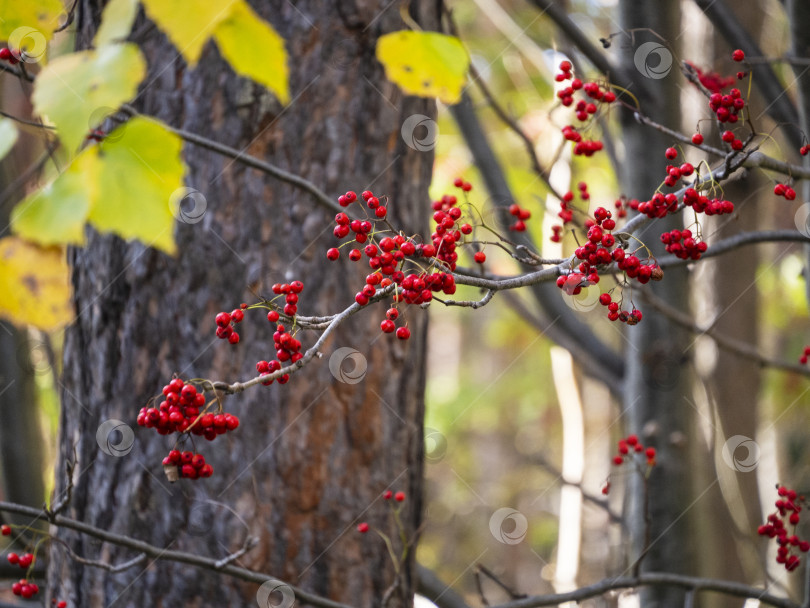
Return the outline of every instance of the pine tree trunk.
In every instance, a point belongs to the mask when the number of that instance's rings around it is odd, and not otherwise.
[[[380,334],[384,305],[352,317],[324,347],[324,357],[292,377],[289,384],[258,387],[226,399],[226,407],[243,421],[238,430],[198,447],[215,469],[212,479],[167,483],[160,465],[172,442],[134,424],[137,412],[176,372],[184,379],[238,380],[255,376],[255,361],[273,358],[272,327],[258,310],[246,316],[236,348],[214,337],[214,314],[270,293],[272,283],[301,279],[305,285],[298,311],[306,315],[332,314],[350,305],[367,272],[344,259],[330,264],[324,253],[335,241],[330,228],[332,213],[319,207],[308,194],[207,150],[186,145],[187,185],[204,195],[207,209],[199,223],[177,225],[177,258],[114,237],[91,235],[86,247],[71,252],[77,321],[66,332],[60,466],[76,457],[73,498],[65,515],[161,546],[221,557],[240,548],[247,535],[257,536],[260,544],[236,563],[357,607],[377,605],[394,578],[394,567],[380,538],[355,533],[356,523],[364,520],[388,532],[400,550],[393,522],[379,495],[388,487],[408,493],[401,516],[407,537],[414,536],[421,517],[422,433],[426,312],[417,309],[406,313],[413,336],[407,343]],[[435,103],[402,95],[385,77],[373,54],[378,36],[403,27],[398,10],[384,1],[365,3],[260,0],[250,4],[284,36],[290,56],[292,102],[283,108],[262,88],[234,75],[210,43],[197,67],[190,71],[161,33],[140,20],[134,29],[151,67],[135,105],[169,123],[229,145],[309,179],[330,194],[369,188],[390,198],[389,219],[410,234],[425,231],[433,153],[413,150],[400,133],[404,120],[415,113],[435,117]],[[172,563],[159,562],[117,574],[76,564],[54,543],[49,576],[51,593],[76,606],[254,606],[258,587]],[[103,453],[95,438],[100,423],[119,418],[135,430],[133,451],[119,458]],[[329,372],[329,356],[339,347],[355,347],[367,360],[367,373],[359,384],[342,383]],[[120,564],[133,554],[60,529],[56,535],[81,556]],[[79,46],[87,46],[100,16],[99,0],[83,0],[78,7]],[[412,559],[389,606],[409,605],[414,587]],[[435,5],[412,1],[411,14],[426,30],[436,27]],[[299,334],[306,349],[317,334]],[[65,479],[58,478],[56,493],[65,491]]]

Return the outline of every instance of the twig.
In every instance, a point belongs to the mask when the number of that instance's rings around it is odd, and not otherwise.
[[[146,554],[142,553],[130,560],[118,565],[113,565],[100,561],[84,558],[75,553],[65,541],[55,537],[51,537],[51,541],[56,541],[58,545],[62,546],[68,554],[71,559],[83,565],[94,567],[106,570],[113,573],[120,573],[141,563],[147,558]]]
[[[519,593],[515,591],[505,583],[490,570],[485,566],[479,563],[480,564],[476,564],[476,575],[479,573],[484,575],[494,582],[510,596],[513,600],[522,599],[528,597],[527,594]]]
[[[447,306],[452,306],[469,307],[475,310],[484,306],[491,300],[494,294],[493,290],[487,290],[487,291],[482,299],[477,301],[458,301],[442,299],[434,296],[433,299]]]
[[[225,566],[233,562],[253,549],[259,542],[258,538],[254,537],[248,537],[245,541],[244,545],[238,551],[219,560],[215,564],[215,568],[219,570]]]

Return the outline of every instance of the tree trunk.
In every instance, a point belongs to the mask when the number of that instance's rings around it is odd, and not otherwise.
[[[650,307],[645,307],[643,321],[635,327],[621,328],[630,338],[625,360],[626,364],[624,409],[627,413],[630,432],[638,433],[644,444],[654,446],[658,450],[657,463],[645,485],[638,475],[633,475],[633,493],[628,523],[632,531],[633,562],[647,549],[640,570],[684,573],[688,568],[686,517],[690,500],[686,441],[689,436],[689,405],[685,398],[689,385],[685,365],[689,341],[687,335]],[[624,72],[633,78],[632,92],[639,100],[643,112],[654,120],[674,128],[679,127],[677,54],[672,46],[677,44],[679,17],[678,2],[674,0],[652,3],[641,0],[621,0],[619,7],[621,25],[633,38],[623,37],[620,52]],[[626,196],[648,200],[662,181],[667,162],[663,151],[672,144],[670,138],[636,123],[630,112],[622,112],[622,138],[625,150],[621,184]],[[687,310],[687,274],[683,268],[667,269],[663,282],[651,285],[652,291],[676,308]],[[661,587],[641,590],[642,606],[684,606],[684,596],[681,589]],[[665,221],[658,221],[636,235],[659,257],[664,253],[659,236],[664,230],[682,226],[680,217],[674,216]],[[660,51],[649,52],[652,46],[641,48],[644,43],[654,43]],[[665,72],[667,57],[673,61],[670,72]]]
[[[209,151],[186,146],[187,185],[203,193],[207,206],[201,222],[177,225],[177,258],[114,237],[91,235],[85,248],[71,252],[77,318],[66,334],[60,465],[76,456],[73,497],[66,515],[161,546],[221,557],[239,549],[247,536],[258,536],[259,545],[236,562],[325,596],[357,606],[376,605],[394,579],[394,567],[380,538],[355,533],[356,523],[366,520],[389,534],[400,551],[394,520],[379,495],[388,487],[408,493],[401,516],[407,538],[415,535],[421,511],[425,312],[406,311],[413,338],[405,343],[380,334],[383,304],[351,318],[325,346],[323,356],[282,386],[258,387],[226,399],[226,409],[242,418],[240,428],[199,449],[215,468],[212,479],[167,483],[160,462],[173,443],[134,424],[137,411],[172,377],[234,380],[254,377],[256,361],[273,357],[272,327],[259,311],[248,311],[237,347],[214,338],[214,314],[269,294],[272,283],[301,279],[305,285],[299,309],[305,315],[331,314],[350,305],[367,272],[345,261],[327,262],[324,251],[334,243],[330,216],[305,193]],[[290,58],[292,103],[282,109],[262,87],[235,76],[210,43],[196,69],[188,69],[159,30],[135,26],[151,69],[136,103],[144,113],[247,152],[310,180],[331,194],[368,188],[390,197],[389,219],[407,233],[425,233],[433,152],[414,150],[399,132],[406,118],[417,113],[436,118],[434,102],[404,96],[386,80],[373,52],[378,35],[403,27],[397,8],[384,1],[365,3],[263,0],[251,4],[285,38]],[[74,606],[253,606],[258,587],[172,563],[157,563],[116,574],[79,565],[57,544],[52,545],[49,590]],[[95,440],[100,423],[119,418],[135,430],[133,451],[119,458],[105,454]],[[346,384],[330,374],[329,357],[339,347],[354,347],[367,359],[368,371],[360,383]],[[117,564],[134,555],[60,529],[56,535],[80,555]],[[81,0],[78,13],[79,45],[87,47],[100,16],[100,0]],[[438,16],[431,2],[410,2],[412,16],[426,29],[435,29]],[[409,605],[414,588],[412,558],[390,606]],[[304,332],[299,337],[307,349],[317,335]],[[66,479],[57,479],[57,494],[65,491]]]

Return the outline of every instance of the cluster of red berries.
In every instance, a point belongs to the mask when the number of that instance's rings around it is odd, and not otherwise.
[[[782,486],[778,486],[779,499],[775,501],[776,511],[767,517],[767,523],[758,527],[758,535],[774,538],[779,546],[777,553],[776,562],[784,565],[787,571],[794,571],[800,565],[800,558],[796,550],[805,553],[810,550],[810,542],[800,539],[795,533],[795,528],[799,523],[802,506],[805,501],[804,496],[799,496],[796,491]],[[792,526],[794,533],[789,537],[785,519]]]
[[[276,352],[277,361],[268,363],[266,367],[261,361],[257,363],[257,370],[261,373],[265,371],[271,373],[281,368],[281,363],[289,361],[293,364],[303,358],[303,354],[300,351],[302,345],[300,341],[287,331],[284,325],[278,324],[273,335],[274,345]],[[283,384],[288,380],[283,380],[283,375],[279,380],[279,384]],[[259,369],[260,366],[268,369]],[[270,319],[269,313],[267,318]]]
[[[691,231],[687,229],[683,230],[675,229],[669,232],[665,232],[661,234],[661,240],[666,246],[666,251],[681,259],[686,259],[699,260],[701,256],[707,249],[707,243],[694,239]]]
[[[715,113],[717,120],[723,123],[736,123],[739,117],[738,114],[745,106],[745,101],[742,97],[740,90],[737,88],[732,88],[728,94],[712,93],[709,99],[709,105],[711,109]]]
[[[216,328],[216,336],[221,339],[227,339],[229,343],[234,345],[238,343],[240,338],[239,334],[235,331],[234,327],[244,319],[244,315],[243,308],[247,308],[244,303],[240,309],[236,309],[229,313],[224,311],[217,314],[215,318]]]
[[[285,303],[283,311],[286,316],[293,317],[297,312],[300,295],[304,288],[304,284],[300,280],[296,280],[289,283],[279,284],[274,284],[271,289],[275,295],[285,295]]]
[[[531,213],[529,210],[521,208],[518,204],[514,203],[509,206],[509,212],[516,220],[509,226],[509,230],[513,231],[522,232],[526,230],[525,220],[527,220],[531,217]]]
[[[374,215],[380,219],[385,218],[387,214],[387,207],[381,204],[381,201],[369,191],[362,192],[362,197],[366,204],[369,210],[374,211]],[[356,225],[353,221],[339,225],[347,226],[357,234],[366,234],[370,231],[370,227],[363,222],[358,221]],[[355,192],[351,191],[347,191],[344,195],[338,197],[338,203],[343,207],[347,207],[358,199]],[[349,233],[344,230],[340,231],[346,233],[338,238],[341,238]],[[364,242],[362,239],[357,242]],[[336,229],[336,237],[337,235],[337,227]]]
[[[387,490],[383,493],[382,497],[384,500],[389,501],[393,498],[397,502],[402,503],[406,498],[406,494],[401,491],[395,493],[391,490]],[[370,528],[369,524],[366,522],[361,522],[357,527],[357,531],[362,534],[364,534],[368,532]]]
[[[587,122],[599,110],[597,103],[609,104],[615,101],[616,97],[612,91],[605,90],[597,82],[589,82],[583,83],[582,79],[574,78],[571,72],[572,67],[570,61],[562,61],[559,66],[560,72],[554,76],[557,82],[571,81],[570,85],[558,91],[557,95],[563,106],[568,107],[574,105],[574,94],[581,89],[586,94],[588,99],[580,99],[574,107],[576,118],[583,123]],[[603,149],[603,143],[598,140],[585,140],[575,126],[569,125],[561,129],[565,140],[575,142],[574,154],[588,157]]]
[[[616,218],[624,218],[627,216],[626,205],[626,200],[623,196],[615,201],[614,205],[616,209]]]
[[[743,146],[742,140],[738,139],[732,131],[726,130],[721,134],[721,138],[723,142],[729,144],[733,150],[737,151],[742,150]]]
[[[779,183],[774,186],[774,195],[783,197],[787,200],[795,200],[796,196],[796,192],[791,186],[784,184]]]
[[[559,242],[559,235],[564,225],[573,221],[573,213],[574,209],[571,205],[575,196],[571,191],[567,191],[563,196],[560,202],[560,210],[557,215],[562,221],[563,225],[552,225],[553,234],[551,238],[551,242]],[[578,185],[579,194],[582,201],[587,201],[591,198],[585,182],[579,182]]]
[[[12,65],[16,65],[20,60],[21,56],[21,52],[18,50],[12,50],[8,48],[2,48],[0,51],[0,60],[6,61]]]
[[[206,463],[203,455],[194,453],[187,451],[171,450],[168,455],[164,458],[162,463],[164,467],[174,467],[179,470],[180,477],[194,480],[194,479],[211,477],[213,473],[213,469],[212,465]],[[206,414],[202,417],[208,416],[212,416],[212,414]],[[238,419],[234,428],[238,425]],[[228,413],[223,416],[230,416]],[[231,416],[231,419],[235,418]]]
[[[156,429],[159,434],[166,435],[175,432],[182,434],[187,433],[204,437],[209,441],[214,440],[217,436],[236,429],[239,425],[239,419],[234,415],[226,413],[212,413],[203,411],[206,405],[205,396],[192,384],[188,384],[176,377],[168,384],[163,387],[162,393],[164,400],[156,407],[142,407],[137,418],[137,425]],[[208,465],[209,474],[185,475],[185,466],[190,465],[196,470],[200,471],[206,466],[204,459],[191,462],[186,462],[183,458],[186,454],[195,455],[188,452],[181,453],[173,449],[163,461],[164,469],[170,480],[175,481],[177,474],[192,479],[209,476],[213,469]]]
[[[704,213],[708,216],[731,214],[734,210],[734,205],[730,200],[710,199],[704,195],[699,194],[694,188],[687,188],[684,192],[683,201],[685,205],[690,207],[697,213]]]
[[[599,299],[600,304],[608,308],[608,313],[607,318],[614,322],[618,320],[631,326],[639,323],[642,319],[642,312],[634,307],[631,311],[620,310],[620,303],[613,301],[610,293],[601,293]]]
[[[802,365],[806,365],[808,363],[808,359],[810,356],[810,346],[805,346],[803,352],[804,353],[800,356],[799,361]]]
[[[643,452],[646,459],[647,466],[654,466],[656,463],[656,450],[653,446],[645,448],[638,438],[636,434],[631,434],[627,438],[618,440],[618,452],[613,458],[613,464],[617,466],[622,465],[625,461],[631,457],[631,452],[639,454]]]
[[[17,565],[24,570],[29,568],[33,564],[35,560],[34,555],[30,553],[24,553],[22,556],[12,552],[7,555],[7,559],[10,565]]]
[[[468,192],[472,190],[472,186],[470,182],[466,182],[460,177],[456,177],[453,182],[454,186],[461,189],[465,192]]]
[[[387,310],[386,317],[380,324],[381,330],[385,333],[396,333],[397,338],[403,340],[407,340],[411,334],[410,329],[406,326],[404,326],[397,328],[395,322],[399,316],[399,311],[395,308],[392,307]],[[452,275],[444,275],[449,276],[452,280]],[[430,276],[437,276],[435,275],[427,275]]]
[[[713,93],[717,93],[728,87],[733,85],[735,82],[734,76],[724,77],[715,72],[703,72],[700,68],[689,62],[687,62],[694,70],[697,75],[700,82],[707,90]]]
[[[36,583],[30,582],[26,579],[22,579],[12,585],[12,594],[28,599],[29,599],[38,594],[39,588]]]
[[[694,172],[694,167],[691,163],[685,162],[679,166],[671,165],[667,165],[666,169],[667,175],[664,181],[664,184],[669,187],[675,187],[681,178],[691,176]],[[673,147],[670,147],[665,150],[665,155],[668,160],[674,160],[678,155],[677,149]]]

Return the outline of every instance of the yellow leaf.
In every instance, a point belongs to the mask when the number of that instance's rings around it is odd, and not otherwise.
[[[0,118],[0,160],[5,157],[17,141],[18,131],[16,126],[13,120],[5,118]]]
[[[14,233],[28,240],[45,246],[64,243],[77,244],[84,244],[84,226],[90,210],[97,180],[94,156],[83,153],[60,175],[51,183],[28,196],[15,207],[11,215],[11,225]]]
[[[281,102],[286,104],[289,100],[287,55],[284,46],[284,41],[274,29],[257,15],[244,0],[239,0],[233,6],[230,16],[219,24],[213,35],[223,56],[237,73],[250,78],[271,90]]]
[[[55,59],[37,77],[33,94],[34,107],[38,114],[45,116],[56,125],[60,138],[71,153],[77,149],[89,131],[100,124],[122,104],[135,96],[138,85],[145,75],[146,63],[136,44],[116,44],[103,46],[97,50],[72,53]]]
[[[94,39],[94,45],[97,47],[116,42],[125,40],[129,33],[137,15],[139,4],[139,0],[111,0],[106,6],[103,11],[101,24]]]
[[[127,239],[138,239],[148,245],[172,254],[176,251],[173,231],[174,221],[170,205],[176,192],[183,187],[184,165],[180,156],[182,145],[181,139],[168,131],[157,121],[139,117],[127,122],[111,133],[108,139],[82,153],[97,155],[97,188],[88,221],[102,232],[113,232]]]
[[[459,102],[470,60],[467,53],[459,39],[455,37],[432,32],[419,32],[403,30],[384,35],[377,40],[376,57],[384,65],[387,78],[398,85],[405,93],[423,97],[438,97],[443,103],[452,104]]]
[[[16,40],[25,38],[24,42],[30,49],[30,45],[38,46],[40,38],[43,43],[53,37],[54,30],[59,26],[59,16],[65,12],[63,4],[58,0],[0,0],[0,40],[10,41],[15,48],[20,48]]]
[[[195,65],[199,58],[203,47],[219,24],[231,14],[231,8],[237,0],[143,0],[144,7],[148,15],[167,36],[191,66]]]
[[[0,292],[3,296],[0,300],[0,316],[18,325],[33,325],[47,331],[59,328],[72,320],[73,316],[68,268],[63,248],[43,248],[16,237],[12,236],[0,239]]]

